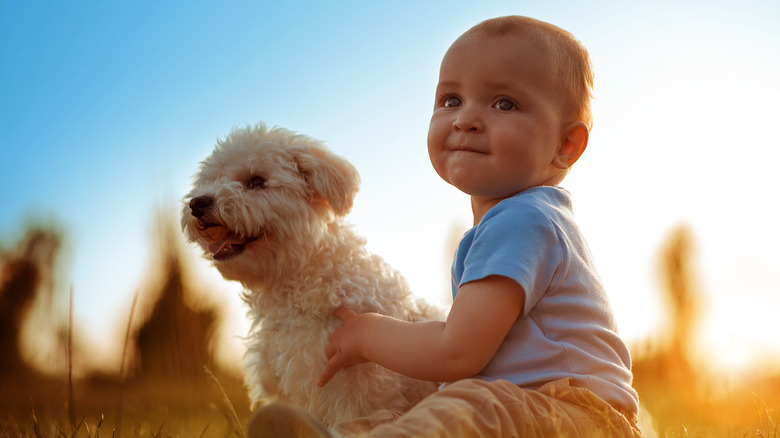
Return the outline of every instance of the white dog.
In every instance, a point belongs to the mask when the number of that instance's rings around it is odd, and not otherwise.
[[[362,364],[342,370],[323,388],[315,384],[327,363],[325,349],[331,334],[341,323],[331,312],[341,305],[357,312],[376,312],[407,320],[439,319],[442,315],[438,309],[412,297],[404,280],[378,257],[367,252],[364,241],[342,219],[350,209],[359,184],[359,176],[354,167],[313,139],[279,128],[267,129],[263,124],[234,130],[201,165],[183,210],[182,225],[190,240],[197,242],[225,278],[241,282],[246,288],[243,297],[250,307],[253,320],[245,362],[245,376],[253,406],[273,398],[304,408],[330,426],[383,409],[402,413],[436,389],[435,384],[405,377],[374,364]]]

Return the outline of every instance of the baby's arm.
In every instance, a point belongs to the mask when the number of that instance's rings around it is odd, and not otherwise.
[[[407,322],[374,313],[357,314],[347,309],[338,309],[334,314],[345,322],[342,326],[334,332],[326,351],[329,362],[318,383],[322,387],[341,369],[356,364],[370,361],[407,376],[423,380],[447,382],[473,376],[487,365],[494,355],[511,327],[523,311],[524,295],[523,288],[513,280],[502,276],[492,276],[464,284],[459,289],[446,322]]]

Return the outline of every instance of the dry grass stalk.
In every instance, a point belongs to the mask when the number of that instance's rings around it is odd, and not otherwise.
[[[208,367],[204,365],[203,367],[205,371],[211,379],[215,382],[221,393],[225,404],[228,410],[232,415],[232,419],[231,419],[234,423],[237,430],[239,430],[242,437],[246,438],[245,434],[237,413],[227,394],[217,378],[211,371]]]
[[[71,284],[68,306],[67,344],[66,349],[66,361],[68,386],[67,390],[68,394],[68,415],[72,432],[74,435],[77,429],[75,421],[76,417],[72,375],[73,361],[72,335],[73,327],[73,299],[74,295],[73,291],[73,287]]]
[[[127,325],[126,330],[122,355],[119,373],[119,391],[116,403],[114,437],[119,438],[121,435],[122,407],[125,378],[125,367],[127,356],[127,352],[132,324],[139,294],[138,290],[135,294],[132,302]]]

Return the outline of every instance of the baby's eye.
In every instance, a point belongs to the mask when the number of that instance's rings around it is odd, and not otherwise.
[[[443,99],[443,107],[447,108],[460,106],[461,104],[461,99],[455,96],[448,96]]]
[[[511,100],[505,99],[501,99],[495,103],[494,107],[502,111],[509,111],[515,108],[517,106]]]

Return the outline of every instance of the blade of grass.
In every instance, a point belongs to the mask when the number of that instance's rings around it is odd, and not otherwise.
[[[159,437],[165,424],[165,422],[163,422],[160,426],[156,434],[153,434],[153,437],[155,438]]]
[[[86,417],[82,417],[81,421],[77,424],[75,428],[72,432],[70,436],[70,438],[75,438],[82,425],[83,424],[85,424]]]
[[[235,423],[236,428],[240,431],[242,437],[246,438],[246,434],[245,434],[237,413],[227,394],[217,378],[206,365],[202,365],[205,371],[214,382],[215,382],[221,393],[223,398],[223,401],[228,409],[231,413],[233,418],[232,419]]]
[[[66,356],[67,376],[68,386],[67,390],[68,396],[68,414],[71,428],[71,432],[75,435],[76,430],[76,414],[74,396],[72,375],[73,361],[72,335],[73,329],[73,305],[74,293],[73,286],[71,283],[68,305],[68,314],[67,337]]]
[[[757,412],[759,423],[761,436],[772,437],[777,437],[780,433],[780,429],[778,429],[778,425],[772,417],[773,410],[769,408],[765,401],[756,392],[752,392],[753,396],[760,401],[761,406],[757,408]],[[766,423],[761,419],[764,415],[766,418]],[[759,408],[764,408],[763,416]],[[780,418],[780,413],[777,417]]]
[[[112,436],[119,438],[121,435],[122,407],[124,388],[124,375],[127,351],[134,313],[139,294],[139,291],[136,291],[132,302],[126,330],[119,374],[119,393],[117,398],[115,418],[115,427]]]
[[[200,438],[203,438],[208,430],[211,423],[211,421],[208,422],[210,423],[207,423],[200,436]]]
[[[104,416],[101,412],[101,417],[96,427],[96,431],[95,436],[94,438],[99,438],[100,432],[100,428],[104,420]]]
[[[33,428],[33,432],[35,437],[38,438],[44,438],[44,435],[41,433],[34,407],[33,408],[32,412]]]

